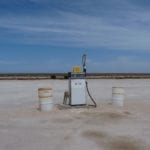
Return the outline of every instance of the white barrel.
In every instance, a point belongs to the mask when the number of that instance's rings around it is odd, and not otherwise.
[[[123,87],[113,87],[112,90],[112,104],[116,106],[124,106],[125,92]]]
[[[53,108],[52,91],[52,88],[39,88],[38,90],[39,104],[39,109],[42,111],[51,111]]]

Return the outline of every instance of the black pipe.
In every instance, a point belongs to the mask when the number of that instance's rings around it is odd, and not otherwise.
[[[94,105],[88,105],[90,106],[94,106],[96,109],[97,105],[95,101],[91,95],[88,87],[88,82],[86,80],[86,88],[89,96]]]

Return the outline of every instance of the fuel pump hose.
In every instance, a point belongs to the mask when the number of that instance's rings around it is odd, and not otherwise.
[[[94,105],[88,105],[90,106],[94,106],[96,109],[97,105],[94,99],[91,95],[88,87],[88,82],[86,80],[86,86],[87,92],[90,98]]]

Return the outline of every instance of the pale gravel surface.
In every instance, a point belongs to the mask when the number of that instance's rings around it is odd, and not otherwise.
[[[62,104],[63,93],[67,88],[67,80],[51,80],[29,81],[0,81],[0,150],[84,150],[137,150],[150,150],[150,79],[143,79],[139,80],[133,79],[135,80],[89,80],[90,91],[98,104],[98,108],[94,109],[93,108],[87,109],[64,109],[62,110],[58,109],[57,105],[53,111],[49,113],[39,112],[37,109],[38,104],[37,89],[41,87],[53,87],[53,99],[55,104]],[[124,87],[126,92],[126,97],[125,106],[122,108],[115,107],[109,104],[111,97],[112,87],[116,87]]]

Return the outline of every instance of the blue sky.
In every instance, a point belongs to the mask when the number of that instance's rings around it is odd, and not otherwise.
[[[73,65],[81,65],[81,57],[83,53],[86,53],[88,57],[88,72],[150,72],[150,1],[146,0],[0,0],[0,73],[6,72],[67,72],[71,70]]]

